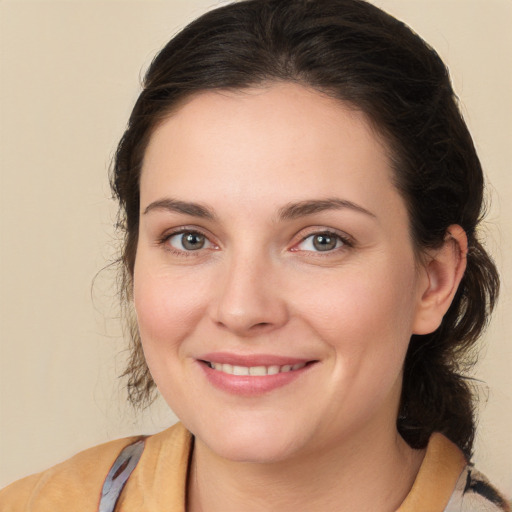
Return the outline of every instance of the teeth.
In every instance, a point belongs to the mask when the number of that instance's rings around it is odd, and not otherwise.
[[[233,365],[232,370],[233,375],[237,375],[242,376],[249,375],[250,368],[248,367],[238,366],[234,366]]]
[[[267,375],[267,368],[264,366],[258,366],[256,367],[250,367],[249,370],[249,374],[251,375],[260,376]]]
[[[280,366],[276,365],[266,366],[259,366],[249,367],[210,362],[209,361],[209,366],[214,369],[228,374],[240,376],[259,376],[272,375],[298,370],[305,367],[306,363],[300,363],[293,365],[286,365]]]

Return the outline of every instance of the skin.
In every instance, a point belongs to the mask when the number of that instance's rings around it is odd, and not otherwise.
[[[335,510],[379,511],[396,510],[412,486],[424,453],[410,449],[397,433],[395,425],[401,388],[403,363],[410,335],[434,331],[448,307],[464,270],[465,236],[460,227],[452,226],[444,247],[418,258],[411,241],[406,205],[394,186],[387,148],[364,115],[333,99],[295,84],[283,84],[236,92],[203,92],[192,97],[156,129],[147,148],[142,171],[140,228],[134,274],[134,301],[145,355],[154,380],[171,408],[196,438],[189,488],[188,511]],[[198,360],[205,354],[222,351],[239,355],[268,354],[316,361],[290,383],[266,393],[242,396],[213,387]],[[204,247],[188,251],[183,245],[183,230],[203,235]],[[336,242],[334,248],[321,252],[312,244],[313,234],[326,233]],[[307,201],[316,201],[314,211],[294,207]]]

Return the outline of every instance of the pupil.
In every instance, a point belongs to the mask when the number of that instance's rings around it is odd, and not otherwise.
[[[204,245],[205,241],[204,236],[196,233],[189,233],[182,236],[182,243],[184,248],[190,250],[196,250],[201,249]]]
[[[314,239],[313,244],[316,249],[320,251],[325,251],[334,249],[336,246],[336,238],[328,235],[317,235]]]

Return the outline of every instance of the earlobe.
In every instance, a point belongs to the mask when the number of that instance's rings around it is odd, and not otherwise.
[[[424,275],[423,284],[419,291],[418,303],[413,328],[413,334],[429,334],[438,328],[454,297],[466,269],[467,257],[467,237],[465,231],[458,225],[452,225],[447,229],[444,243],[440,248],[428,253],[422,271]]]

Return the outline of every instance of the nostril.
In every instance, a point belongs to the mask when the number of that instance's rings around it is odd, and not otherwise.
[[[271,325],[270,323],[266,322],[262,322],[258,323],[257,322],[254,326],[253,324],[253,328],[263,328],[268,326]]]

